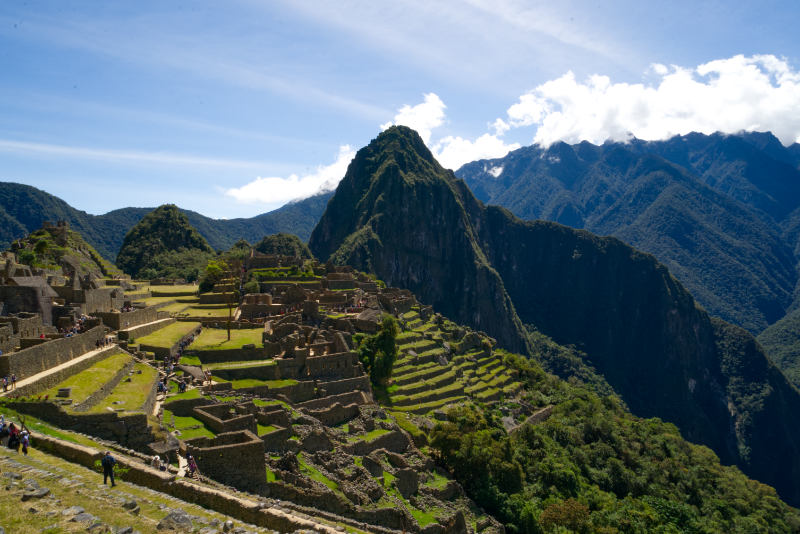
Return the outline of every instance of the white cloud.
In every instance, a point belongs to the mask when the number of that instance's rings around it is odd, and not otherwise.
[[[445,116],[445,105],[438,95],[434,93],[428,93],[424,95],[424,101],[414,106],[405,105],[399,109],[393,120],[381,125],[381,130],[384,130],[393,125],[402,125],[407,126],[417,131],[425,143],[429,143],[433,129],[443,124]]]
[[[22,154],[32,154],[114,162],[126,162],[142,164],[171,165],[203,167],[210,166],[232,168],[255,168],[266,164],[263,162],[255,161],[205,157],[167,152],[153,152],[86,147],[29,142],[6,139],[0,139],[0,152],[6,152]]]
[[[342,145],[335,162],[326,166],[320,166],[312,173],[300,176],[296,174],[285,177],[260,177],[242,187],[227,189],[224,193],[242,203],[251,204],[259,203],[270,204],[282,204],[292,200],[305,198],[320,192],[329,191],[335,188],[343,177],[349,164],[355,155],[355,151],[349,145]]]
[[[730,58],[711,61],[692,69],[655,64],[648,70],[660,79],[654,84],[612,83],[608,76],[592,75],[584,82],[578,82],[572,72],[540,85],[522,96],[507,111],[508,121],[497,120],[495,128],[499,133],[506,123],[512,127],[537,126],[534,142],[546,145],[561,140],[572,143],[587,140],[594,143],[601,143],[606,140],[626,140],[632,136],[647,140],[663,139],[695,131],[709,134],[717,131],[733,133],[743,130],[772,131],[785,145],[800,139],[800,73],[784,60],[771,55],[748,56],[738,55]]]
[[[480,159],[489,159],[503,157],[510,151],[521,147],[516,143],[506,144],[500,137],[487,133],[480,136],[473,141],[459,137],[449,136],[444,138],[435,144],[432,151],[439,162],[446,168],[457,169],[466,163]]]

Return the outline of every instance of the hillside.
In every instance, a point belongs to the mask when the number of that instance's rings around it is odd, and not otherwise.
[[[314,259],[307,245],[295,235],[281,233],[264,236],[258,243],[254,245],[255,250],[264,254],[275,254],[306,259]]]
[[[30,186],[8,182],[0,182],[0,247],[5,248],[15,239],[23,237],[42,226],[43,222],[63,220],[82,235],[106,259],[113,260],[118,253],[127,232],[148,213],[155,208],[122,208],[100,215],[92,215],[74,208],[59,198]],[[324,193],[291,203],[273,211],[250,218],[212,219],[193,211],[181,210],[188,218],[190,222],[216,250],[227,250],[240,238],[254,243],[266,235],[282,232],[292,233],[306,241],[323,211],[332,193]]]
[[[773,485],[788,502],[800,503],[800,430],[787,424],[800,409],[800,395],[766,358],[751,336],[724,323],[712,321],[677,280],[654,257],[637,251],[614,238],[602,238],[554,223],[521,221],[502,208],[484,207],[454,175],[439,165],[414,131],[396,126],[384,132],[356,155],[309,242],[311,250],[321,261],[330,258],[376,274],[388,284],[410,289],[443,313],[497,338],[500,346],[530,354],[534,352],[525,324],[563,344],[576,346],[638,416],[656,416],[676,424],[687,439],[710,446],[725,463],[736,463],[750,476]]]
[[[800,197],[800,174],[789,151],[768,133],[737,136],[691,134],[661,142],[607,143],[599,147],[586,142],[575,145],[557,143],[546,149],[536,146],[522,148],[498,159],[472,162],[457,171],[481,201],[506,207],[521,218],[550,220],[603,235],[613,235],[641,250],[655,254],[710,313],[741,326],[756,334],[785,315],[791,306],[798,277],[796,269],[797,225],[791,217]]]
[[[213,250],[206,241],[189,222],[187,217],[173,205],[163,205],[142,218],[126,235],[116,261],[119,268],[135,277],[155,278],[161,276],[170,276],[166,273],[160,272],[168,261],[168,257],[179,255],[187,256],[187,260],[199,259],[198,268],[204,267],[207,260],[202,254],[212,254]],[[196,280],[198,272],[193,276]]]
[[[91,275],[98,278],[123,274],[120,270],[100,256],[98,252],[82,238],[81,234],[71,229],[66,225],[62,226],[46,225],[24,238],[16,240],[12,245],[11,249],[15,252],[20,263],[33,267],[60,272],[75,273],[79,276]]]

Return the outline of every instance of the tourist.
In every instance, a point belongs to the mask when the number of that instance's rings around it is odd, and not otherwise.
[[[8,448],[19,452],[20,441],[19,430],[12,421],[9,426],[8,430],[9,432],[9,436],[7,444]]]
[[[189,472],[189,476],[193,478],[198,471],[197,465],[194,458],[191,454],[187,454],[187,467]]]
[[[8,377],[6,376],[4,376],[2,381],[3,391],[4,392],[6,392],[8,389]]]
[[[27,430],[23,430],[21,433],[20,441],[21,440],[22,451],[25,456],[27,456],[28,452],[29,442],[29,434]]]
[[[6,448],[10,434],[10,433],[7,425],[4,421],[0,426],[0,445]]]
[[[111,482],[111,487],[115,487],[114,474],[114,465],[116,464],[116,460],[112,457],[110,451],[106,451],[104,456],[101,461],[101,464],[103,468],[103,475],[104,485],[107,483],[107,479],[110,478]]]
[[[161,470],[162,466],[162,462],[160,457],[158,455],[154,455],[151,460],[151,466],[155,469]]]
[[[11,378],[11,388],[12,390],[16,389],[16,386],[17,378],[15,374],[16,373],[12,373]]]

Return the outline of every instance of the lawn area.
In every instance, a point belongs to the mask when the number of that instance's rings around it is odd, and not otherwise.
[[[221,362],[205,364],[204,367],[212,370],[217,369],[229,369],[246,368],[270,366],[277,365],[275,361],[271,359],[267,359],[263,360],[238,361],[226,362]]]
[[[211,317],[228,318],[229,312],[227,305],[202,305],[198,304],[184,309],[179,313],[188,314],[189,317]]]
[[[265,425],[257,424],[257,433],[259,437],[277,430],[277,427],[270,425]]]
[[[42,393],[49,396],[51,398],[55,398],[59,388],[71,387],[72,389],[70,398],[73,400],[73,405],[78,404],[84,401],[97,390],[118,371],[127,363],[132,359],[129,353],[120,352],[112,355],[95,364],[87,369],[67,379]]]
[[[215,350],[238,349],[242,348],[245,344],[253,344],[257,347],[263,347],[262,336],[263,332],[263,328],[244,329],[232,329],[230,332],[231,337],[230,342],[227,338],[227,329],[205,328],[201,333],[188,348],[187,350]]]
[[[191,439],[197,437],[208,437],[212,438],[216,435],[206,428],[204,424],[199,420],[191,416],[183,417],[176,416],[170,411],[164,408],[163,413],[163,424],[169,428],[180,431],[180,438],[184,440]]]
[[[151,391],[158,374],[157,370],[150,366],[145,364],[137,363],[134,367],[133,374],[130,375],[130,381],[123,379],[105,399],[92,408],[91,412],[105,412],[109,407],[117,411],[135,411],[141,409]]]
[[[234,389],[261,386],[267,386],[270,388],[279,388],[294,385],[298,383],[298,381],[293,379],[273,380],[243,379],[229,381],[213,375],[211,376],[215,382],[231,382]]]
[[[175,322],[153,333],[135,340],[137,344],[151,346],[168,348],[173,346],[183,337],[199,327],[201,323],[193,322]]]
[[[164,404],[168,404],[173,401],[182,400],[193,399],[202,397],[203,395],[200,389],[196,388],[192,389],[187,389],[187,391],[183,393],[179,393],[166,399]]]
[[[150,291],[153,296],[172,295],[180,294],[181,295],[195,295],[198,291],[198,286],[193,284],[186,284],[182,285],[178,285],[150,286]]]

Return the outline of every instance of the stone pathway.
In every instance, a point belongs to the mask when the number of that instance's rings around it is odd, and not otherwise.
[[[85,360],[93,357],[105,351],[108,351],[119,348],[114,344],[90,351],[68,361],[37,374],[17,381],[17,388],[19,388],[34,383],[43,378],[79,363]],[[0,397],[14,393],[15,390],[10,390],[6,392],[0,392]]]

